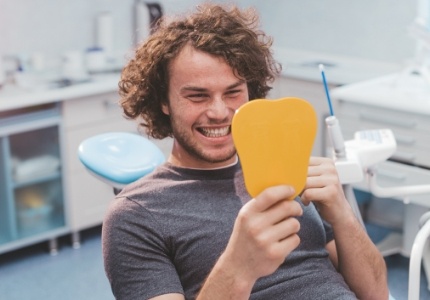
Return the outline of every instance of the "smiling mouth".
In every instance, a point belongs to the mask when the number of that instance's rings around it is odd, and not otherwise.
[[[209,137],[215,138],[216,137],[222,137],[227,135],[230,134],[230,126],[225,126],[227,127],[217,128],[198,128],[199,132],[201,132],[204,136]]]

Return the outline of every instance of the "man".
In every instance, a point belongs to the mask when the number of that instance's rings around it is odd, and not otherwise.
[[[127,117],[139,119],[149,135],[156,138],[174,137],[174,144],[168,161],[149,175],[128,186],[117,196],[106,217],[103,228],[103,249],[106,271],[115,297],[119,299],[331,299],[388,299],[385,264],[383,259],[355,217],[345,198],[332,161],[326,158],[310,158],[306,186],[300,197],[292,201],[286,201],[294,192],[291,186],[275,186],[267,189],[252,200],[246,191],[241,169],[231,135],[230,126],[234,111],[248,101],[257,98],[264,98],[270,89],[268,85],[279,72],[280,68],[274,61],[270,51],[271,39],[257,29],[257,17],[250,11],[242,11],[208,4],[186,18],[161,23],[156,33],[137,49],[136,54],[123,71],[120,87],[123,108]]]

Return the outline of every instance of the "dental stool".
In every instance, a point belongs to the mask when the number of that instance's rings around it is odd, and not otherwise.
[[[116,194],[126,185],[148,174],[165,161],[165,156],[155,144],[146,138],[137,134],[125,132],[109,132],[91,137],[81,142],[78,149],[78,156],[81,162],[92,175],[113,187]]]

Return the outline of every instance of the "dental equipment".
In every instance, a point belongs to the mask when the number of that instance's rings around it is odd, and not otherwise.
[[[368,130],[356,132],[353,140],[349,140],[344,142],[339,123],[333,112],[331,101],[329,94],[324,71],[324,65],[319,66],[323,78],[323,82],[329,104],[331,115],[325,119],[329,136],[333,147],[333,154],[336,167],[340,180],[344,187],[345,194],[358,219],[364,225],[351,184],[361,182],[366,174],[369,191],[375,196],[383,198],[430,193],[430,184],[422,185],[415,185],[395,187],[382,187],[377,184],[376,179],[377,171],[375,165],[388,159],[394,154],[397,144],[393,133],[390,129]],[[411,255],[409,269],[408,296],[408,300],[418,300],[420,292],[419,286],[420,280],[421,263],[423,256],[423,252],[430,234],[430,211],[421,217],[420,224],[420,229],[414,240]]]

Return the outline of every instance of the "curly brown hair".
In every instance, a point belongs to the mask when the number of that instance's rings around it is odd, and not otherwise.
[[[142,118],[140,124],[151,137],[160,139],[173,135],[169,116],[163,113],[161,107],[168,102],[168,91],[169,77],[168,68],[169,64],[179,53],[185,45],[190,44],[196,49],[223,58],[239,77],[246,80],[249,92],[249,99],[265,98],[271,87],[267,84],[272,82],[281,70],[281,66],[274,60],[271,49],[272,39],[262,31],[258,29],[258,17],[253,9],[241,10],[236,7],[228,7],[206,3],[198,7],[196,12],[188,16],[170,20],[164,17],[157,26],[157,30],[142,44],[137,48],[135,55],[123,69],[119,86],[121,99],[120,103],[127,118],[133,119]]]

